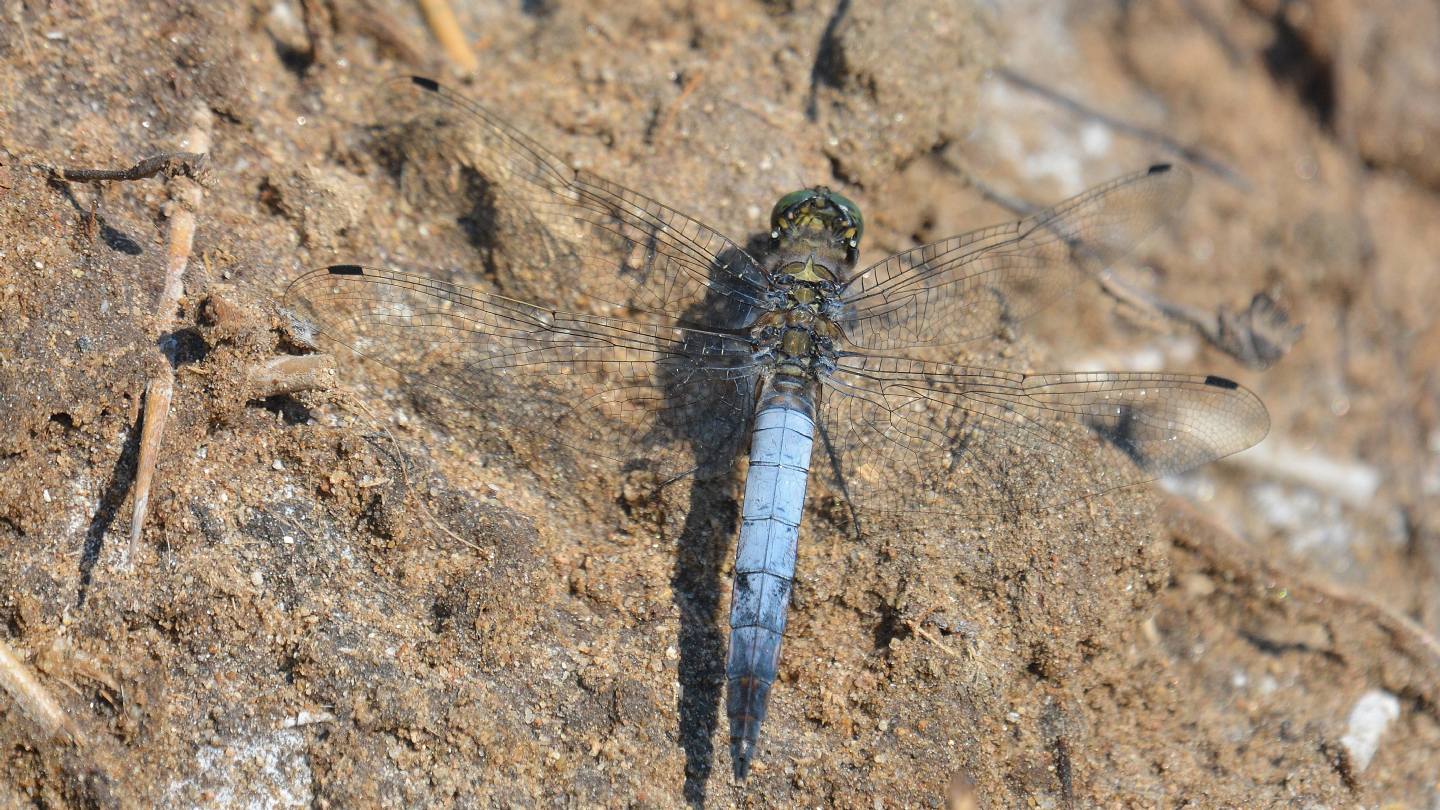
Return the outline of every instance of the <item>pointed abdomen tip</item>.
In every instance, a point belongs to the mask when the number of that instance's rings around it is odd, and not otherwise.
[[[742,738],[740,739],[732,739],[731,748],[734,779],[738,784],[746,781],[755,751],[756,741]]]

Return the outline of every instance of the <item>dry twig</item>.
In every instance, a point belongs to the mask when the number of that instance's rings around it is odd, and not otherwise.
[[[249,377],[249,384],[255,396],[261,398],[298,393],[304,391],[333,389],[337,384],[334,356],[327,354],[311,354],[307,355],[285,355],[273,358],[252,370]]]
[[[472,73],[478,70],[479,62],[461,30],[453,12],[446,0],[419,0],[419,4],[431,29],[449,58],[454,61],[465,73]]]
[[[136,557],[145,518],[158,454],[174,390],[174,371],[169,352],[160,370],[151,378],[146,387],[129,543],[123,565],[131,565]],[[179,300],[183,292],[183,281],[193,242],[196,221],[195,214],[203,199],[202,188],[197,184],[180,189],[176,194],[170,219],[170,238],[164,287],[156,307],[162,336],[173,331]],[[209,110],[203,106],[196,109],[186,140],[191,148],[201,152],[209,152],[212,120]]]
[[[53,178],[63,181],[81,182],[130,181],[149,178],[161,174],[168,178],[183,176],[207,187],[213,183],[208,168],[209,155],[203,152],[174,152],[154,156],[144,159],[127,169],[78,169],[47,166],[43,167]]]
[[[47,738],[63,737],[73,742],[82,742],[82,736],[55,699],[37,680],[28,666],[4,641],[0,639],[0,687],[10,694],[23,713],[39,726]]]

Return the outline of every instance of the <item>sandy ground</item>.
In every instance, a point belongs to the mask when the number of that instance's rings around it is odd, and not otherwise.
[[[481,67],[463,76],[410,4],[344,0],[249,5],[1,1],[0,39],[0,637],[66,720],[48,722],[29,697],[0,697],[0,807],[418,807],[471,806],[1440,807],[1440,800],[1440,271],[1440,8],[1428,0],[943,3],[756,2],[478,3],[456,11]],[[681,482],[653,495],[646,482],[566,465],[454,402],[346,360],[340,386],[275,397],[255,373],[275,356],[302,353],[273,299],[304,269],[341,260],[474,268],[475,249],[442,233],[425,238],[370,146],[378,81],[401,71],[437,75],[482,99],[567,158],[692,213],[740,241],[760,230],[777,195],[819,181],[842,189],[867,211],[867,258],[1007,218],[1004,206],[1049,201],[1158,160],[1187,161],[1198,180],[1185,215],[1117,271],[1131,290],[1274,335],[1276,362],[1263,371],[1218,348],[1188,319],[1086,288],[1032,323],[1009,355],[1025,367],[1169,369],[1236,376],[1266,400],[1274,429],[1258,449],[1162,485],[1133,488],[1022,522],[853,538],[831,500],[816,498],[807,517],[791,624],[759,764],[743,788],[731,785],[721,683],[738,486],[733,478]],[[165,333],[179,345],[173,402],[137,558],[125,568],[142,402]],[[52,182],[38,164],[118,168],[172,150],[198,125],[211,135],[210,183],[199,192],[184,177],[95,185]],[[183,205],[198,224],[176,323],[158,311],[172,226]],[[1262,292],[1289,315],[1248,308]]]

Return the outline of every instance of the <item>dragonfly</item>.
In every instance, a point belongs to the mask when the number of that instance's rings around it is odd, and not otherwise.
[[[1190,191],[1190,175],[1182,166],[1161,164],[1113,180],[1022,219],[911,248],[859,269],[864,220],[856,203],[819,184],[783,195],[772,208],[769,231],[744,246],[666,204],[566,163],[479,103],[426,77],[400,77],[386,85],[376,150],[408,196],[429,197],[472,238],[487,267],[480,277],[345,263],[311,270],[288,285],[284,304],[325,339],[390,368],[410,383],[439,387],[519,436],[621,472],[647,470],[663,480],[728,471],[749,449],[732,580],[725,698],[734,776],[743,782],[759,752],[760,731],[779,670],[810,470],[825,471],[854,515],[901,515],[924,522],[1013,515],[1050,509],[1193,468],[1255,444],[1269,432],[1268,412],[1254,393],[1223,376],[1093,371],[1042,373],[965,364],[974,351],[1128,254],[1141,239],[1168,221]]]

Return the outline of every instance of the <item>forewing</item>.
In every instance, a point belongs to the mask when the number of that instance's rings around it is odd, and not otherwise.
[[[321,337],[396,370],[410,381],[443,389],[503,429],[578,451],[586,462],[611,461],[616,467],[646,466],[665,476],[724,467],[731,463],[746,426],[756,371],[753,349],[746,339],[713,332],[547,309],[423,275],[340,264],[305,274],[288,286],[284,304],[300,318],[318,327]]]
[[[822,420],[852,504],[863,511],[940,513],[961,516],[1010,515],[1056,507],[1090,496],[1187,470],[1258,443],[1268,431],[1268,414],[1256,395],[1225,378],[1155,373],[1085,373],[1025,374],[888,357],[846,356],[827,382],[822,409]]]
[[[382,99],[376,143],[413,203],[451,217],[492,267],[505,290],[523,299],[586,312],[603,302],[610,314],[627,313],[638,319],[669,323],[680,321],[703,326],[740,327],[769,306],[764,296],[769,281],[752,258],[734,243],[702,223],[641,194],[585,172],[577,172],[484,107],[426,78],[406,77],[388,82]]]
[[[968,233],[895,254],[861,272],[847,283],[842,295],[846,306],[836,320],[851,344],[864,349],[893,352],[922,347],[951,345],[989,336],[1045,306],[1087,276],[1115,263],[1174,213],[1190,191],[1190,173],[1182,167],[1163,164],[1109,182],[1021,220]]]

